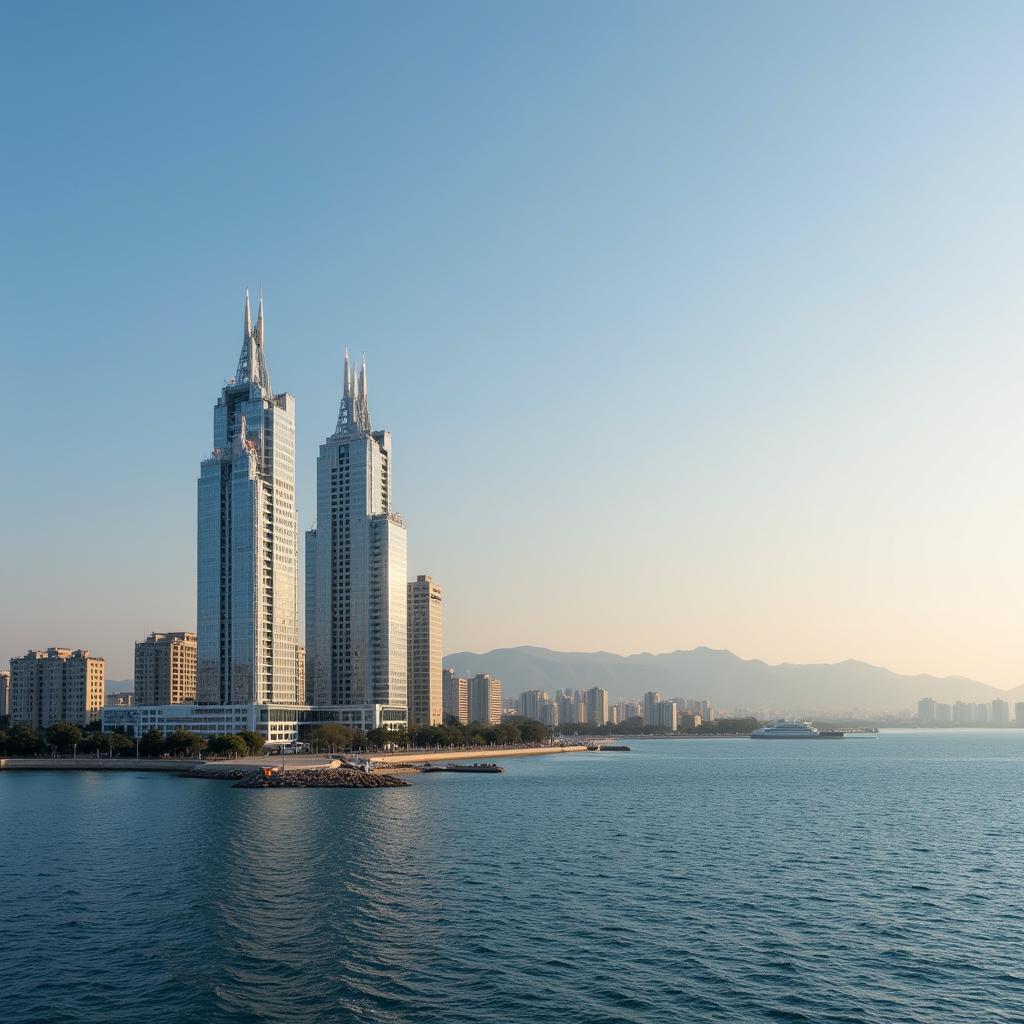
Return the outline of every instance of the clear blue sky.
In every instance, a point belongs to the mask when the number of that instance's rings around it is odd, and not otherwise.
[[[1009,3],[465,3],[357,4],[7,4],[0,21],[0,85],[4,94],[0,202],[0,289],[3,401],[0,585],[0,659],[40,645],[85,645],[108,658],[108,677],[130,676],[132,643],[147,632],[194,625],[195,476],[212,442],[212,407],[238,356],[243,287],[265,287],[271,380],[297,397],[300,521],[312,524],[315,450],[336,419],[342,345],[367,353],[372,417],[395,435],[395,506],[409,521],[410,573],[430,572],[447,588],[447,651],[533,643],[568,649],[668,650],[702,643],[773,661],[867,659],[906,671],[959,672],[1008,686],[1024,679],[1024,454],[1021,265],[1024,164],[1024,5]]]

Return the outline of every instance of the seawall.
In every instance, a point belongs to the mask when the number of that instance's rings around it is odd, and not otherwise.
[[[27,758],[8,757],[0,759],[0,770],[112,771],[137,771],[182,772],[206,763],[195,760],[175,760],[116,758]]]
[[[556,754],[587,751],[586,745],[575,745],[571,746],[549,746],[525,748],[491,748],[487,747],[467,748],[451,751],[409,751],[402,753],[383,755],[370,755],[373,764],[383,766],[397,764],[426,763],[437,761],[454,761],[465,760],[489,762],[497,758]]]

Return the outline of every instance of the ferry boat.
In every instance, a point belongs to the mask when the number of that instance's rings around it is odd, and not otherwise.
[[[465,773],[478,773],[495,774],[504,772],[504,768],[494,763],[476,763],[474,764],[450,764],[446,765],[428,764],[421,769],[422,773],[442,772]]]
[[[782,720],[770,725],[764,726],[751,733],[751,738],[768,739],[804,739],[827,738],[841,738],[844,734],[840,732],[820,732],[808,721],[790,721]]]

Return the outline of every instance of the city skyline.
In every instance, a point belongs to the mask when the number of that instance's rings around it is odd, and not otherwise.
[[[238,24],[229,11],[173,11],[101,20],[69,8],[56,34],[45,11],[18,10],[10,34],[25,41],[2,65],[10,93],[32,81],[34,100],[12,111],[2,274],[9,435],[2,462],[16,493],[1,504],[0,662],[56,643],[103,654],[111,680],[130,677],[134,641],[153,632],[196,629],[192,544],[194,457],[208,447],[209,384],[224,378],[224,336],[245,280],[264,283],[275,331],[274,373],[296,396],[298,529],[313,525],[315,449],[337,406],[335,364],[342,345],[370,352],[375,378],[389,383],[377,414],[403,439],[395,504],[418,525],[409,564],[435,569],[445,588],[448,651],[535,644],[564,650],[663,651],[707,645],[775,663],[863,660],[901,672],[962,675],[1008,689],[1024,679],[1021,483],[1024,431],[1017,394],[1024,358],[1014,245],[1024,219],[1017,196],[1024,155],[1015,98],[1024,84],[1012,42],[1024,31],[1024,11],[998,3],[982,18],[943,4],[941,16],[921,18],[922,7],[727,12],[707,6],[656,5],[640,11],[571,5],[522,11],[495,34],[489,14],[462,7],[454,20],[410,12],[322,10],[305,25],[266,9],[273,54],[257,80],[228,68]],[[143,393],[148,409],[174,410],[126,430],[123,397]],[[202,74],[166,78],[203,47]]]

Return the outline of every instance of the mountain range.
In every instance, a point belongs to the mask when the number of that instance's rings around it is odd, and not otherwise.
[[[505,697],[514,697],[526,690],[583,689],[598,686],[608,690],[611,702],[640,699],[646,691],[659,691],[665,699],[706,699],[718,709],[774,709],[799,713],[850,712],[861,709],[879,714],[915,710],[918,699],[929,697],[951,704],[959,700],[986,704],[999,697],[1012,703],[1024,700],[1024,685],[1006,691],[968,678],[902,675],[861,661],[849,660],[833,664],[769,664],[760,660],[744,660],[730,652],[702,647],[662,654],[617,655],[606,652],[560,652],[538,647],[524,646],[479,653],[463,652],[446,655],[443,663],[464,677],[485,672],[502,680]]]

